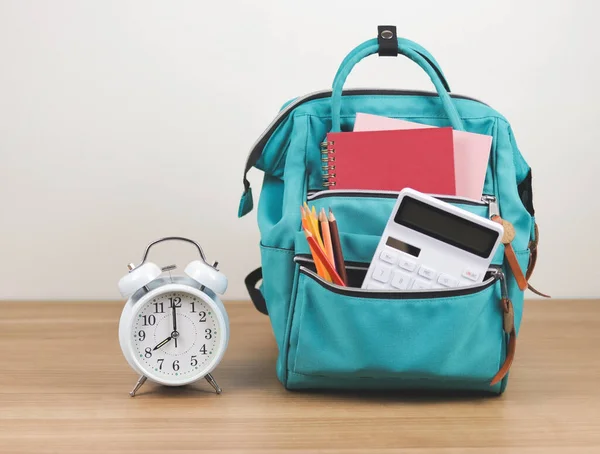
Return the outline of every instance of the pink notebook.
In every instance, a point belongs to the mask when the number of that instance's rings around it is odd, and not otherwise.
[[[492,141],[492,136],[453,130],[454,156],[454,167],[456,195],[475,200],[481,199]],[[434,126],[363,113],[357,113],[354,127],[354,131],[404,130],[409,129],[434,128]]]

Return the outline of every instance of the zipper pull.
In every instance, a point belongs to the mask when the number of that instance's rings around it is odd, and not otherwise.
[[[483,195],[482,197],[482,201],[486,202],[488,204],[489,216],[490,220],[493,216],[497,216],[500,214],[497,199],[495,196],[491,195]]]
[[[498,270],[499,278],[501,282],[501,294],[502,308],[504,313],[503,324],[503,328],[506,334],[510,334],[514,329],[514,311],[513,306],[508,294],[508,289],[505,274],[500,270]]]
[[[492,268],[494,269],[490,269],[490,271],[495,277],[501,281],[501,297],[504,298],[508,299],[508,290],[506,281],[506,277],[504,273],[501,269],[497,268]]]
[[[516,351],[516,332],[514,320],[514,308],[512,302],[508,296],[508,291],[505,274],[499,270],[497,272],[501,281],[501,309],[503,313],[503,329],[504,333],[508,334],[509,338],[507,346],[507,351],[504,362],[497,374],[492,379],[489,386],[493,386],[501,381],[508,373],[513,362]]]

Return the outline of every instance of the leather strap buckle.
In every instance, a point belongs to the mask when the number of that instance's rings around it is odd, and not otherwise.
[[[510,299],[506,298],[502,298],[503,312],[504,312],[503,319],[503,328],[506,334],[511,334],[515,330],[514,317],[514,310],[513,305]]]

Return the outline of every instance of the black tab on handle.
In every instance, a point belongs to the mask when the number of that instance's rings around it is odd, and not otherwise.
[[[388,25],[378,26],[378,43],[379,47],[378,54],[380,56],[398,56],[398,44],[397,37],[396,26]]]

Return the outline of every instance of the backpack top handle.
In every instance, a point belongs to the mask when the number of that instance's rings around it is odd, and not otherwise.
[[[395,31],[396,26],[378,26],[378,44],[380,48],[378,52],[380,56],[382,56],[381,51],[382,33],[389,28],[391,28],[393,32],[393,39],[397,39],[399,43],[412,49],[423,57],[436,73],[443,85],[446,91],[450,93],[451,91],[449,84],[439,64],[431,54],[424,48],[415,42],[404,38],[397,38]],[[335,85],[340,75],[341,69],[346,66],[347,62],[352,58],[354,54],[350,52],[346,57],[340,66],[335,76],[333,85]],[[353,50],[357,52],[371,45],[372,41],[366,41]],[[398,55],[397,48],[394,56]]]
[[[464,130],[464,126],[456,108],[448,92],[444,77],[440,78],[441,70],[433,69],[438,67],[435,61],[429,57],[429,53],[426,51],[422,53],[415,49],[412,43],[400,38],[396,38],[398,45],[398,53],[407,57],[419,65],[429,76],[434,85],[443,105],[445,111],[453,128],[457,130]],[[331,132],[341,132],[340,120],[342,96],[342,89],[347,77],[357,63],[368,56],[378,53],[380,48],[378,39],[374,38],[365,42],[357,47],[348,54],[340,66],[337,73],[332,86],[331,107],[332,125]]]

